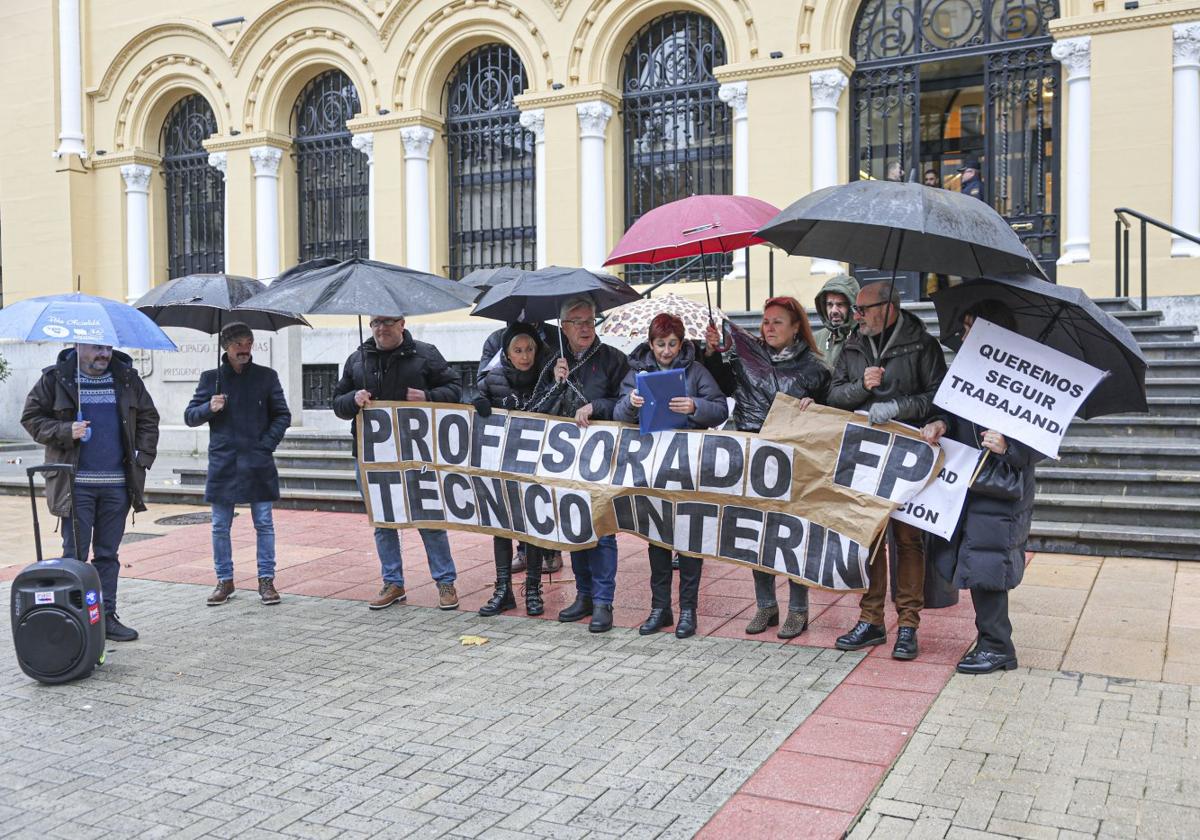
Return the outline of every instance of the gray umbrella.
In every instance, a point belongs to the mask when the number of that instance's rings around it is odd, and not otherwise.
[[[592,299],[598,312],[640,299],[640,295],[630,286],[614,276],[579,268],[550,266],[502,283],[491,288],[481,296],[470,314],[510,322],[520,320],[539,322],[558,318],[560,304],[571,297],[586,295]]]
[[[219,333],[226,324],[236,321],[244,323],[252,329],[274,331],[290,326],[310,326],[304,318],[293,313],[245,309],[231,312],[250,298],[266,290],[266,285],[256,279],[224,274],[194,274],[174,279],[152,289],[135,302],[134,306],[161,327],[167,326],[188,328],[211,334]]]
[[[792,254],[824,258],[887,270],[929,272],[975,277],[1024,272],[1045,278],[1040,265],[1002,216],[981,200],[955,192],[914,183],[862,180],[818,190],[789,205],[756,234]]]
[[[505,282],[515,279],[526,274],[526,270],[509,267],[478,269],[468,274],[459,281],[462,284],[479,290],[484,291]]]
[[[1086,419],[1110,414],[1147,411],[1145,378],[1147,366],[1143,353],[1128,328],[1120,321],[1102,310],[1078,288],[1058,286],[1029,275],[1001,275],[993,278],[972,280],[937,292],[932,296],[938,315],[942,343],[956,351],[961,345],[963,315],[971,305],[985,299],[998,301],[1011,311],[1017,323],[1017,331],[1023,335],[1108,373],[1080,407],[1080,415]]]

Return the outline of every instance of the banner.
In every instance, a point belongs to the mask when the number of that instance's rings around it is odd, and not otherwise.
[[[509,537],[561,551],[592,547],[600,536],[624,531],[683,553],[744,564],[828,589],[864,589],[870,551],[895,506],[911,498],[939,471],[942,453],[898,425],[871,427],[853,414],[820,407],[801,412],[793,399],[779,396],[761,434],[703,430],[675,430],[644,434],[635,426],[597,421],[582,429],[572,419],[499,410],[484,419],[467,406],[419,403],[372,403],[359,414],[359,470],[368,511],[373,526],[446,528]]]
[[[943,436],[939,443],[946,457],[937,475],[928,485],[892,513],[891,518],[914,526],[949,541],[956,528],[964,505],[969,483],[982,454],[981,450]]]
[[[1021,442],[1050,457],[1057,458],[1059,445],[1079,407],[1104,376],[1104,372],[1058,351],[978,318],[949,369],[934,398],[935,405],[988,429],[992,429]]]

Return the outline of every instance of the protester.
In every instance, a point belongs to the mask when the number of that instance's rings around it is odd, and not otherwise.
[[[615,420],[637,424],[645,400],[636,388],[638,372],[679,369],[685,372],[685,396],[673,397],[668,404],[669,411],[686,416],[688,428],[703,429],[721,425],[728,418],[728,404],[718,384],[702,362],[696,360],[696,349],[693,343],[685,340],[685,329],[682,320],[673,314],[658,314],[650,323],[647,340],[634,349],[629,358],[630,369],[621,387],[622,396],[614,410]],[[649,543],[648,550],[651,575],[651,613],[639,629],[640,635],[648,635],[675,624],[671,609],[671,586],[674,556],[670,549]],[[686,638],[696,634],[698,595],[702,571],[703,559],[680,554],[678,558],[680,616],[675,632],[677,638]]]
[[[194,396],[184,412],[185,424],[194,427],[209,423],[208,464],[205,499],[212,507],[212,544],[217,585],[206,601],[209,606],[222,605],[235,595],[230,530],[236,504],[249,504],[256,537],[258,590],[263,605],[277,605],[281,599],[275,587],[275,538],[272,513],[273,502],[279,499],[279,479],[273,455],[292,420],[277,372],[252,362],[253,332],[243,323],[231,323],[220,332],[220,345],[225,352],[219,367],[202,373]]]
[[[553,358],[546,347],[541,343],[537,326],[525,323],[513,323],[504,328],[500,345],[503,349],[500,362],[489,369],[481,387],[481,395],[473,402],[477,412],[484,417],[490,416],[492,408],[522,411],[527,410],[533,398],[542,370],[553,364]],[[517,606],[512,586],[513,562],[513,541],[506,537],[494,537],[493,544],[496,578],[494,593],[491,598],[479,611],[480,616],[493,616]],[[526,561],[526,578],[524,588],[526,613],[531,616],[542,615],[545,611],[541,586],[543,564],[552,552],[530,544],[521,543],[521,548]]]
[[[855,324],[851,316],[851,308],[860,290],[859,284],[855,278],[846,274],[838,274],[828,280],[817,294],[815,300],[815,309],[824,326],[815,332],[815,349],[823,356],[826,363],[831,369],[835,365],[844,343],[855,328]]]
[[[826,401],[831,376],[828,367],[822,362],[805,310],[794,297],[773,297],[764,302],[760,339],[772,366],[772,377],[755,376],[747,370],[743,361],[733,354],[730,364],[736,380],[733,420],[738,431],[759,432],[777,392],[801,399],[801,407]],[[777,575],[754,570],[753,575],[758,610],[745,629],[747,634],[757,634],[779,624],[779,610],[775,591]],[[787,617],[777,633],[778,638],[788,639],[799,635],[806,629],[808,621],[809,595],[807,587],[789,578],[789,605]],[[710,349],[717,347],[720,334],[711,326],[705,336]]]
[[[560,307],[560,329],[565,340],[564,355],[539,378],[538,393],[529,410],[574,418],[580,427],[586,427],[591,420],[610,420],[620,393],[620,387],[629,367],[627,357],[618,350],[599,341],[595,328],[596,307],[591,297],[578,296],[567,299]],[[616,584],[617,548],[614,534],[600,537],[596,548],[572,552],[571,559],[577,590],[575,602],[557,615],[560,622],[572,622],[590,616],[589,631],[596,633],[609,631],[612,626],[612,607]]]
[[[995,430],[986,430],[956,415],[927,424],[921,431],[926,440],[935,444],[942,436],[986,450],[981,469],[969,489],[956,530],[949,541],[926,534],[927,555],[941,576],[960,589],[970,589],[978,635],[977,644],[958,662],[957,671],[974,675],[1018,667],[1008,608],[1008,591],[1020,584],[1025,566],[1025,549],[1031,524],[1035,490],[1035,465],[1044,456]],[[984,300],[971,306],[964,315],[962,336],[965,340],[976,318],[982,318],[1010,331],[1016,331],[1016,321],[1006,305],[994,300]]]
[[[934,421],[932,399],[946,372],[943,352],[916,315],[901,310],[899,294],[887,280],[867,285],[859,293],[853,310],[858,329],[846,342],[834,370],[828,404],[850,411],[865,410],[872,425],[900,419],[916,425]],[[921,530],[894,520],[891,525],[897,549],[895,591],[900,624],[892,655],[898,659],[912,660],[918,655],[917,630],[924,597],[924,551]],[[888,562],[884,552],[877,552],[871,563],[869,589],[862,597],[860,620],[850,632],[837,638],[836,647],[846,651],[885,643],[884,610]]]
[[[462,393],[459,380],[435,346],[414,340],[405,327],[405,318],[399,314],[371,316],[370,325],[373,335],[348,357],[334,394],[333,411],[338,418],[352,420],[351,430],[357,452],[356,418],[359,410],[373,400],[401,401],[458,402]],[[379,527],[375,531],[376,548],[381,562],[383,584],[376,598],[367,604],[373,611],[406,601],[399,530]],[[459,601],[455,588],[456,572],[445,530],[419,529],[426,553],[431,576],[436,581],[439,595],[438,606],[444,610],[458,609]]]
[[[91,547],[92,563],[100,579],[107,640],[120,642],[136,640],[139,632],[121,622],[116,611],[120,565],[118,557],[128,511],[145,512],[144,494],[145,474],[155,460],[159,431],[159,415],[129,356],[107,345],[77,344],[60,352],[55,365],[46,368],[26,399],[21,418],[22,427],[45,449],[45,463],[72,465],[75,476],[62,472],[47,474],[45,493],[49,512],[63,519],[63,555],[87,563]],[[75,514],[72,528],[72,496]]]

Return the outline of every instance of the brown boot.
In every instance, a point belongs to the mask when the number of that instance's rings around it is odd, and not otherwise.
[[[459,602],[455,587],[452,583],[440,583],[437,585],[439,596],[438,608],[442,610],[454,610],[458,608]]]
[[[781,639],[790,639],[798,636],[808,627],[808,611],[798,612],[789,611],[785,621],[777,633],[777,637]]]
[[[217,584],[215,588],[208,598],[206,602],[208,606],[215,606],[222,605],[235,596],[236,591],[232,580],[218,580]]]
[[[273,578],[258,578],[258,589],[261,601],[263,605],[275,605],[280,603],[281,599],[279,594],[274,587]]]
[[[368,603],[369,610],[380,610],[388,607],[395,603],[404,603],[406,600],[406,593],[404,588],[395,584],[389,583],[384,583],[376,598]]]

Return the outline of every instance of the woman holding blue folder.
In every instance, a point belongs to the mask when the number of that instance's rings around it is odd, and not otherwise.
[[[701,361],[696,360],[696,344],[685,340],[685,324],[676,316],[662,312],[651,321],[647,341],[639,345],[629,356],[630,369],[622,384],[621,397],[614,410],[614,420],[636,424],[646,401],[637,389],[637,374],[682,369],[684,376],[684,396],[673,396],[668,403],[669,411],[686,419],[682,426],[698,429],[712,428],[725,422],[729,414],[725,397],[713,376]],[[674,623],[671,607],[672,553],[670,549],[651,544],[648,549],[651,572],[652,609],[649,616],[639,629],[640,635],[649,635]],[[679,555],[679,620],[675,632],[676,638],[686,638],[695,634],[697,626],[696,614],[702,569],[702,558]]]
[[[784,393],[803,401],[805,407],[812,402],[825,404],[832,375],[819,353],[805,310],[794,297],[775,297],[765,300],[759,340],[771,366],[769,375],[751,375],[735,353],[726,359],[736,383],[734,394],[736,402],[733,419],[739,432],[759,432],[776,393]],[[775,591],[777,576],[754,569],[753,575],[758,610],[746,627],[746,634],[760,634],[770,627],[779,625],[779,609]],[[787,617],[777,633],[778,638],[788,639],[798,636],[806,629],[808,621],[808,588],[789,578],[789,604]],[[715,352],[722,338],[711,325],[706,334],[707,347]]]

